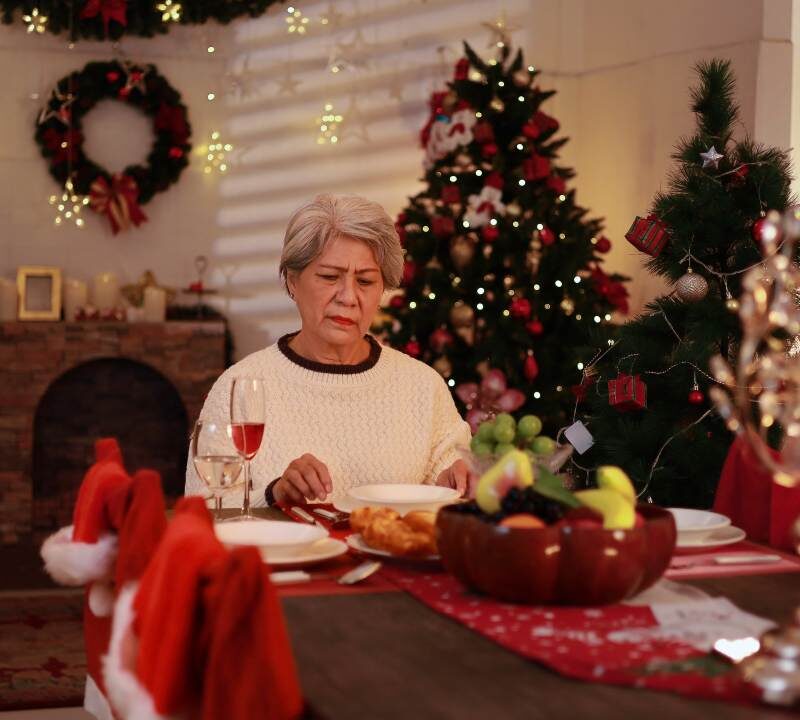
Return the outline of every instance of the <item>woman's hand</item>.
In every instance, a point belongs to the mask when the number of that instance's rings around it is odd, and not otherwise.
[[[440,473],[436,481],[436,485],[453,488],[457,490],[462,496],[473,497],[478,478],[469,468],[467,464],[464,460],[459,459]]]
[[[323,500],[332,490],[332,483],[329,472],[325,464],[312,455],[307,453],[291,462],[273,488],[273,496],[277,502],[288,502],[303,503],[307,500]]]

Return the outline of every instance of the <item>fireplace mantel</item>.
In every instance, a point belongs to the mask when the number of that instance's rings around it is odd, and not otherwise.
[[[197,416],[208,391],[225,366],[225,325],[218,321],[147,323],[92,322],[0,322],[0,543],[14,542],[21,536],[31,533],[33,504],[32,463],[34,420],[39,403],[51,384],[66,372],[91,360],[120,358],[134,361],[150,367],[171,383],[182,400],[190,424]]]

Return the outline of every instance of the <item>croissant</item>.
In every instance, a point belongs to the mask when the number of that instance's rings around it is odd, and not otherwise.
[[[401,556],[419,557],[437,554],[435,538],[435,513],[424,511],[413,511],[402,518],[395,511],[385,508],[377,508],[365,507],[351,512],[350,521],[353,530],[360,533],[365,543],[371,547]]]

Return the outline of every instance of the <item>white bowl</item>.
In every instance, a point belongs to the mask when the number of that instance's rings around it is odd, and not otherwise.
[[[716,531],[731,524],[730,518],[721,514],[708,511],[685,508],[667,508],[674,515],[679,540],[699,542],[710,536]]]
[[[261,520],[257,519],[230,522],[215,523],[215,532],[218,539],[224,544],[230,546],[250,545],[266,549],[270,557],[280,558],[300,555],[312,545],[328,536],[328,531],[322,526],[283,521]]]
[[[376,484],[359,486],[348,490],[348,497],[355,501],[362,506],[388,507],[402,514],[416,510],[430,510],[435,511],[444,505],[454,502],[461,496],[456,489],[432,485],[408,484],[397,484]]]

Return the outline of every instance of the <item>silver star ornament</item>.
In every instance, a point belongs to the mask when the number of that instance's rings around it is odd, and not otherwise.
[[[704,169],[710,166],[717,170],[719,162],[725,155],[718,153],[713,145],[712,145],[710,149],[704,153],[700,153],[703,162],[702,166]]]

